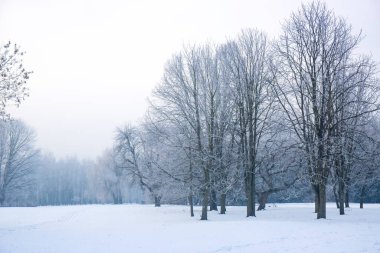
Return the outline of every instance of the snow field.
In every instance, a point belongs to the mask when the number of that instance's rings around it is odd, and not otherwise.
[[[245,218],[245,207],[227,207],[227,215],[221,215],[216,212],[209,212],[209,221],[200,221],[200,207],[195,207],[195,217],[189,217],[189,208],[185,206],[164,206],[157,208],[150,205],[100,205],[12,208],[0,208],[0,253],[68,253],[90,253],[104,252],[117,253],[122,252],[131,253],[148,252],[204,253],[219,252],[375,252],[380,252],[380,204],[367,205],[361,211],[355,203],[352,208],[346,209],[346,215],[340,216],[332,203],[328,207],[328,220],[317,220],[313,210],[313,204],[285,204],[269,205],[267,210],[258,212],[256,218]]]

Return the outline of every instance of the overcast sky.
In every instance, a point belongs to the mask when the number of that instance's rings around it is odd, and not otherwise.
[[[19,108],[10,110],[14,117],[22,119],[37,132],[38,138],[37,144],[42,150],[51,152],[60,158],[75,155],[79,158],[94,158],[102,153],[104,149],[111,146],[115,128],[127,123],[134,123],[141,119],[147,108],[147,101],[152,89],[160,80],[165,62],[186,43],[221,42],[228,37],[234,37],[243,28],[254,27],[265,31],[273,38],[281,32],[281,22],[300,6],[301,0],[285,1],[281,0],[273,1],[233,0],[229,1],[213,0],[164,1],[68,0],[64,1],[40,0],[0,0],[0,44],[10,40],[20,45],[25,52],[25,64],[28,70],[35,71],[28,84],[30,88],[30,96]],[[353,26],[355,31],[362,29],[366,37],[361,45],[360,51],[372,55],[376,61],[380,61],[380,1],[374,0],[326,1],[329,8],[334,9],[337,15],[345,17]]]

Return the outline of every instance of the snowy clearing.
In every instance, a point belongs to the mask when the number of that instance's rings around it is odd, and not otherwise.
[[[148,205],[97,205],[19,208],[0,208],[0,253],[48,252],[61,253],[109,252],[113,253],[124,252],[203,252],[344,252],[380,252],[380,204],[367,205],[361,211],[355,203],[348,209],[345,216],[340,216],[332,203],[328,205],[328,220],[316,220],[313,211],[313,204],[279,204],[275,206],[270,205],[266,211],[258,212],[256,218],[244,218],[245,207],[228,207],[226,215],[221,215],[216,212],[210,212],[208,221],[200,221],[200,207],[196,207],[195,217],[189,217],[188,206],[165,206],[158,208]]]

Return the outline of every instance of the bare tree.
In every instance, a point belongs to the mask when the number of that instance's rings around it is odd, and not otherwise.
[[[187,146],[191,152],[191,164],[190,168],[195,171],[201,171],[202,177],[201,181],[202,203],[202,209],[201,220],[207,220],[207,209],[209,201],[211,156],[208,156],[211,146],[210,140],[207,146],[205,119],[204,108],[202,108],[202,86],[208,85],[205,82],[209,73],[202,73],[201,63],[202,59],[202,48],[193,47],[189,47],[184,49],[181,53],[173,56],[166,66],[162,83],[155,89],[154,94],[156,101],[154,106],[156,111],[160,111],[163,120],[174,126],[181,132],[188,136],[188,142]]]
[[[369,122],[370,116],[374,111],[378,110],[377,102],[378,90],[378,80],[374,77],[375,69],[375,63],[368,57],[361,57],[358,59],[343,59],[344,62],[343,67],[338,74],[336,80],[335,94],[337,94],[333,107],[334,115],[334,119],[332,125],[332,137],[334,141],[331,153],[334,155],[333,172],[335,176],[338,187],[338,204],[341,216],[344,214],[344,204],[348,207],[349,200],[348,197],[348,187],[350,180],[349,175],[355,160],[354,154],[357,147],[360,146],[360,136],[367,135],[364,130]]]
[[[236,41],[230,41],[225,46],[225,61],[228,66],[230,73],[230,84],[233,91],[235,101],[238,112],[239,131],[240,143],[240,156],[245,174],[245,180],[247,203],[247,216],[255,216],[255,200],[257,157],[261,137],[264,132],[267,125],[271,110],[272,101],[269,92],[270,83],[272,80],[271,73],[268,68],[269,50],[266,36],[264,33],[254,30],[244,30]]]
[[[304,5],[285,22],[283,32],[276,46],[277,56],[277,71],[278,81],[274,89],[279,101],[287,115],[289,123],[302,144],[308,163],[309,176],[315,193],[315,198],[317,218],[326,218],[326,186],[329,173],[329,168],[333,166],[333,138],[337,125],[336,117],[339,110],[343,110],[342,106],[334,107],[339,99],[351,89],[356,82],[351,83],[348,88],[341,89],[339,83],[347,83],[348,79],[353,79],[359,72],[350,70],[357,68],[363,63],[353,63],[353,51],[360,41],[360,36],[352,36],[351,27],[344,20],[335,16],[333,12],[327,9],[326,5],[319,2],[313,2]],[[369,102],[370,106],[366,112],[367,113],[377,109],[376,104]],[[345,122],[354,116],[342,117],[338,122]],[[344,104],[362,102],[357,100],[352,101],[344,100]],[[353,72],[345,76],[342,82],[342,72]],[[372,70],[366,75],[373,76]]]
[[[6,200],[12,198],[12,195],[31,186],[33,182],[33,172],[35,159],[38,153],[34,146],[35,137],[34,132],[21,122],[19,121],[9,120],[11,121],[4,121],[0,122],[0,199],[0,205],[3,205]]]
[[[122,183],[125,176],[124,172],[124,168],[119,165],[117,161],[117,155],[115,150],[107,150],[101,158],[99,159],[98,164],[102,169],[103,175],[103,181],[105,190],[111,195],[114,204],[123,204],[122,191]]]
[[[350,180],[350,185],[347,185],[346,188],[351,187],[360,203],[360,208],[363,208],[366,197],[370,191],[376,188],[376,186],[380,185],[380,133],[380,126],[378,117],[372,117],[365,126],[362,126],[361,133],[357,135],[355,142],[355,148],[352,155],[353,161],[350,169],[347,173],[347,176]],[[342,205],[341,201],[339,205]]]
[[[185,121],[183,124],[174,124],[167,116],[168,111],[157,105],[152,103],[149,111],[143,125],[144,131],[148,144],[152,148],[151,152],[157,157],[153,163],[156,168],[164,178],[166,185],[170,184],[170,190],[167,195],[172,201],[175,200],[187,199],[190,209],[190,216],[194,217],[194,198],[200,186],[200,178],[199,171],[194,168],[196,163],[194,155],[194,148],[193,139]],[[175,197],[173,193],[177,194]]]
[[[147,139],[143,137],[141,130],[128,126],[117,130],[115,150],[117,157],[117,166],[125,172],[127,176],[131,177],[133,181],[137,182],[142,188],[148,190],[154,199],[155,206],[158,207],[161,205],[161,199],[163,194],[164,178],[161,171],[158,167],[160,164],[159,160],[160,158],[158,153],[154,151],[153,146],[151,146]]]

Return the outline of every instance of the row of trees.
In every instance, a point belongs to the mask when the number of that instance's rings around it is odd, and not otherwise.
[[[193,175],[193,184],[186,182],[191,174],[185,169],[191,169],[180,162],[184,157],[173,156],[176,149],[158,150],[143,148],[141,141],[148,136],[146,132],[141,132],[134,128],[124,128],[121,132],[134,135],[138,139],[131,140],[134,144],[135,160],[139,170],[137,175],[133,167],[123,166],[124,160],[118,158],[118,149],[106,151],[96,162],[90,161],[80,161],[75,158],[57,160],[51,155],[41,155],[34,147],[35,133],[20,121],[8,121],[2,125],[3,133],[1,137],[2,149],[2,164],[9,160],[7,167],[2,167],[2,182],[7,182],[1,187],[2,199],[2,205],[22,206],[27,205],[56,205],[79,204],[108,203],[142,203],[149,202],[150,197],[158,207],[161,200],[167,203],[185,204],[190,203],[199,204],[201,199],[199,188],[199,178]],[[310,201],[310,187],[306,180],[296,174],[301,167],[294,165],[292,150],[278,144],[284,143],[285,139],[278,142],[269,141],[264,151],[268,154],[266,158],[261,160],[257,178],[256,191],[260,205],[259,210],[264,208],[270,194],[273,202],[288,201],[299,202]],[[377,169],[379,156],[377,156],[378,144],[370,139],[366,139],[361,143],[362,147],[357,154],[365,158],[354,166],[350,175],[350,190],[353,201],[361,201],[361,206],[364,200],[372,202],[380,201],[379,196],[379,173]],[[221,212],[225,212],[225,205],[240,205],[245,203],[245,193],[237,174],[236,178],[228,183],[218,181],[216,185],[225,184],[229,189],[217,188],[216,191],[220,197]],[[379,124],[372,124],[367,126],[368,133],[379,140]],[[334,199],[336,179],[331,177],[329,186],[330,200]],[[158,148],[159,142],[146,142],[143,144]],[[184,170],[184,175],[177,171],[175,177],[173,173],[182,165]],[[157,154],[166,155],[160,159]],[[12,158],[8,158],[6,154],[12,154]],[[151,154],[156,154],[154,160]]]
[[[92,161],[80,161],[73,157],[58,160],[51,154],[43,155],[34,147],[35,135],[32,130],[23,123],[19,121],[9,121],[1,125],[2,133],[0,137],[1,149],[0,157],[3,167],[1,177],[2,182],[0,190],[0,206],[25,206],[48,205],[72,205],[81,204],[112,203],[116,204],[125,203],[143,203],[147,199],[143,191],[137,185],[133,185],[127,176],[119,177],[111,169],[112,163],[108,160],[100,159],[96,162]]]

